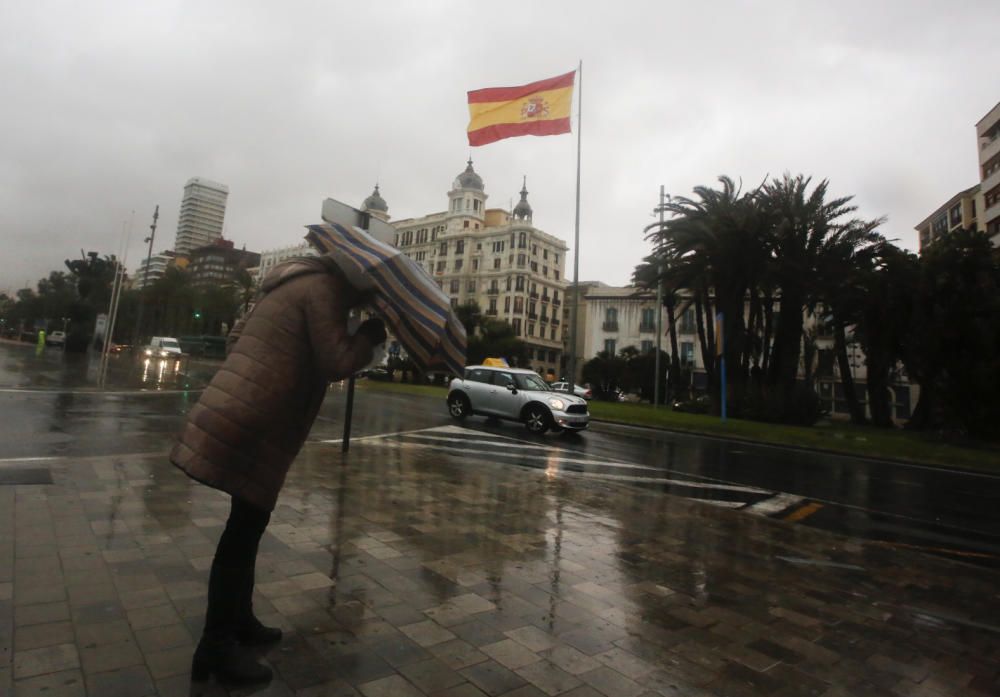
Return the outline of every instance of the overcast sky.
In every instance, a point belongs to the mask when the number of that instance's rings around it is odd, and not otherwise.
[[[1000,100],[1000,1],[700,2],[375,2],[216,0],[163,2],[10,0],[0,4],[0,291],[24,287],[86,250],[117,253],[124,224],[135,213],[127,266],[135,270],[155,205],[161,205],[156,251],[172,247],[183,184],[195,175],[230,186],[225,235],[255,252],[296,243],[328,195],[358,205],[378,180],[394,219],[445,210],[446,193],[468,157],[466,90],[521,84],[567,72],[584,60],[581,278],[622,285],[649,248],[642,236],[662,183],[675,196],[726,173],[750,186],[787,170],[830,179],[833,194],[853,194],[864,216],[887,215],[886,235],[915,250],[914,225],[954,193],[978,181],[974,124]],[[470,151],[492,205],[507,208],[527,174],[535,225],[573,244],[576,135],[505,140]]]

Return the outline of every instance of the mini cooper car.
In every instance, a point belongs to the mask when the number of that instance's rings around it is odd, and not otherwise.
[[[520,421],[533,433],[541,434],[551,429],[581,431],[589,426],[589,415],[586,400],[573,395],[553,391],[538,374],[529,370],[503,367],[471,366],[466,368],[464,377],[452,380],[447,399],[449,412],[454,419],[461,420],[476,415]]]

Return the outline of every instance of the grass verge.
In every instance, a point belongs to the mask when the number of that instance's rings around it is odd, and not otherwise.
[[[872,458],[895,460],[997,473],[1000,469],[1000,447],[990,444],[967,443],[959,444],[945,442],[931,435],[898,430],[886,430],[854,425],[840,421],[809,427],[790,426],[735,419],[722,423],[718,417],[677,412],[666,408],[654,409],[648,404],[594,402],[589,405],[593,419],[628,425],[652,427],[681,432],[732,438],[770,444],[834,452]],[[447,391],[445,387],[361,380],[358,384],[359,389],[436,397],[444,401]]]

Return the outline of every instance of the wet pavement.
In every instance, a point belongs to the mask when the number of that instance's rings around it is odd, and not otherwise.
[[[359,392],[355,437],[349,454],[340,453],[339,394],[332,394],[309,444],[293,467],[261,548],[256,606],[263,620],[281,625],[289,636],[263,656],[278,676],[269,687],[230,694],[291,695],[599,696],[638,695],[1000,695],[1000,595],[997,571],[775,519],[809,507],[810,477],[796,477],[773,451],[775,482],[739,481],[740,460],[718,464],[719,441],[673,440],[674,461],[663,463],[666,442],[654,435],[591,433],[576,439],[529,439],[511,425],[453,426],[443,414],[401,395]],[[225,497],[182,476],[164,460],[169,440],[211,366],[188,365],[166,383],[143,383],[131,362],[118,364],[109,391],[95,392],[85,365],[68,366],[60,354],[37,357],[20,347],[0,347],[0,686],[0,695],[226,695],[223,687],[189,682],[190,655],[203,618],[208,565],[229,507]],[[919,496],[901,500],[884,483],[869,485],[901,510],[929,515]],[[916,469],[881,475],[909,492],[924,486]],[[861,486],[846,462],[818,459],[817,470],[844,467],[844,481]],[[967,513],[967,524],[986,529],[995,523]],[[987,498],[981,481],[960,495]],[[849,498],[847,485],[825,498]]]

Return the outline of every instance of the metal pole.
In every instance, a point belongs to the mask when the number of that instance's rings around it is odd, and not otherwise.
[[[141,337],[141,327],[143,316],[145,296],[147,292],[149,271],[151,260],[151,253],[153,248],[158,218],[158,205],[156,205],[154,212],[152,225],[150,225],[151,235],[143,241],[148,242],[147,263],[143,276],[143,284],[140,293],[138,309],[133,341],[133,351]]]
[[[571,342],[570,349],[569,374],[568,378],[570,395],[575,393],[577,353],[579,307],[581,302],[579,283],[580,214],[581,151],[582,139],[582,59],[578,67],[577,77],[578,115],[577,133],[578,137],[577,151],[575,215],[574,252],[574,273],[573,277],[574,301],[572,312]]]
[[[662,312],[663,308],[662,297],[662,283],[661,276],[663,272],[663,263],[657,265],[656,322],[656,351],[654,373],[654,409],[659,407],[660,399],[660,392],[661,380],[660,376],[663,326],[662,328]],[[662,234],[664,218],[664,186],[661,184],[658,210],[660,230]]]
[[[352,423],[354,397],[355,389],[355,376],[351,375],[348,381],[348,386],[344,426],[342,444],[342,452],[348,452],[350,444],[350,439]]]

